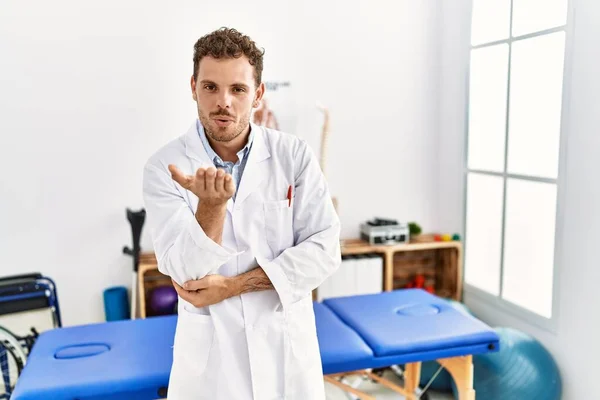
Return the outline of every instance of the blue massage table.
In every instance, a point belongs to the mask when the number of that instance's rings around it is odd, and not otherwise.
[[[369,377],[409,398],[416,398],[415,392],[419,383],[421,362],[436,360],[449,371],[455,381],[460,399],[474,400],[472,355],[498,351],[499,338],[491,328],[473,317],[452,307],[449,302],[419,289],[408,289],[376,294],[330,299],[314,304],[318,336],[325,380],[364,399],[373,398],[342,382],[344,376],[359,374]],[[116,400],[158,399],[166,396],[172,358],[172,345],[176,324],[176,315],[136,320],[127,320],[56,329],[41,334],[17,383],[12,400],[64,399],[93,400],[105,399]],[[403,388],[383,378],[370,370],[404,364],[404,383]]]
[[[415,399],[420,377],[421,362],[436,360],[453,376],[460,400],[474,400],[472,355],[499,351],[499,337],[491,328],[479,320],[453,307],[450,302],[419,289],[406,289],[376,294],[328,299],[314,305],[318,336],[325,380],[364,399],[373,398],[341,382],[338,378],[354,374],[364,375],[403,395],[408,399]],[[372,369],[405,364],[403,388],[368,370]]]

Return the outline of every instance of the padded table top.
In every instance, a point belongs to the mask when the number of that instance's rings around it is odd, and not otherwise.
[[[498,342],[498,337],[490,327],[479,320],[455,308],[447,301],[420,289],[406,289],[382,293],[329,299],[324,300],[323,304],[329,308],[347,325],[359,335],[373,351],[376,357],[393,356],[453,349],[464,347],[487,346],[492,350]]]
[[[480,321],[453,308],[448,302],[416,288],[368,295],[330,299],[314,304],[317,332],[324,374],[327,374],[463,355],[489,352],[498,349],[499,338],[492,329]],[[96,400],[109,398],[113,400],[133,400],[165,397],[158,390],[167,386],[172,362],[172,346],[175,333],[177,315],[61,328],[42,333],[38,339],[11,400],[69,399]]]
[[[138,399],[159,398],[158,389],[167,386],[172,362],[172,348],[177,319],[176,315],[144,319],[128,320],[61,328],[43,332],[36,342],[32,354],[36,357],[28,364],[19,378],[12,400],[52,399],[96,399],[105,398],[106,393],[115,393],[114,399]]]
[[[336,371],[344,371],[352,369],[354,365],[364,363],[368,364],[374,356],[372,351],[356,332],[355,332],[346,325],[327,307],[320,303],[314,302],[313,306],[315,314],[317,333],[319,344],[322,363],[326,371],[331,370]]]

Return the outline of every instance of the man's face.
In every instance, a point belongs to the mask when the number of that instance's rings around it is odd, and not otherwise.
[[[192,77],[191,85],[194,99],[197,103],[199,118],[208,136],[215,141],[228,142],[248,130],[252,108],[257,107],[264,92],[264,83],[257,89],[254,74],[254,68],[246,57],[218,59],[208,56],[202,59],[198,68],[197,78]]]

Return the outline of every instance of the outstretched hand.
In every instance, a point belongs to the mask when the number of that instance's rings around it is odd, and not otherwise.
[[[232,197],[235,192],[235,187],[232,176],[221,169],[217,169],[213,167],[203,168],[199,168],[194,175],[187,175],[174,165],[170,164],[168,167],[172,175],[172,179],[178,183],[184,188],[192,192],[205,204],[215,206],[226,204],[228,200]]]

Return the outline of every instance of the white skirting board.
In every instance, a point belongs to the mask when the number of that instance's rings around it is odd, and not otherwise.
[[[326,298],[348,296],[364,294],[378,293],[382,291],[383,285],[383,260],[381,256],[377,255],[351,255],[342,257],[342,262],[338,270],[327,279],[317,288],[317,301],[321,301]]]

